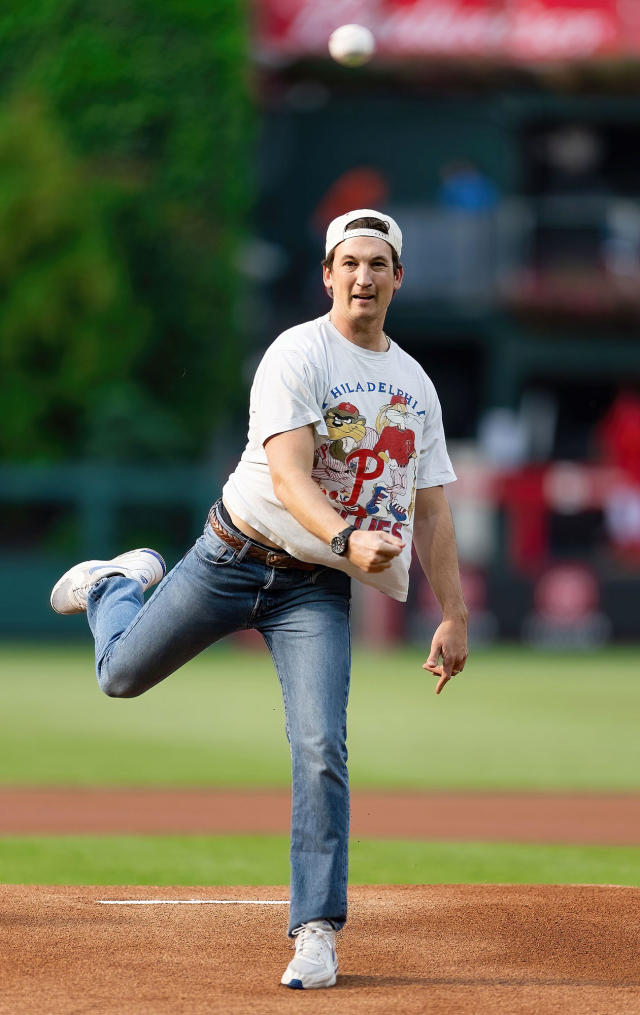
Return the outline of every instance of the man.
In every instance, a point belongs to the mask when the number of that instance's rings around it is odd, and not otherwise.
[[[335,932],[346,922],[349,797],[346,763],[346,713],[350,672],[349,602],[351,577],[406,600],[412,534],[419,560],[444,611],[424,667],[437,676],[436,694],[463,668],[467,653],[466,610],[461,593],[454,533],[443,484],[455,479],[445,447],[438,398],[422,368],[383,333],[388,304],[402,283],[401,231],[391,217],[363,208],[335,219],[328,228],[322,278],[333,303],[329,315],[287,330],[269,347],[256,373],[251,393],[248,444],[194,547],[167,576],[162,558],[151,549],[133,550],[110,561],[87,561],[67,571],[53,589],[51,603],[60,614],[86,610],[95,641],[98,682],[107,695],[129,697],[143,693],[214,641],[235,630],[257,627],[270,649],[281,682],[292,762],[291,886],[289,935],[295,939],[295,954],[280,982],[295,989],[330,987],[336,982]],[[396,460],[376,452],[374,439],[389,424],[384,412],[394,396],[410,415],[415,458],[403,489],[387,472]],[[393,489],[402,511],[389,514],[379,487]],[[318,469],[328,455],[344,458],[341,472]],[[158,588],[143,607],[143,590],[160,581]],[[343,423],[351,428],[349,437],[339,437]]]

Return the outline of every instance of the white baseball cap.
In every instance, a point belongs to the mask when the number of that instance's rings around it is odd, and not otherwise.
[[[402,246],[402,233],[394,219],[387,215],[372,209],[357,209],[346,213],[334,219],[327,227],[325,257],[339,243],[350,238],[360,236],[368,236],[381,239],[389,243],[400,258]],[[387,233],[380,230],[358,226],[352,230],[348,228],[350,223],[361,218],[376,218],[386,223],[389,228]]]

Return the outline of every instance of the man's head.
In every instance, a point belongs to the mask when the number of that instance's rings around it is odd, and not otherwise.
[[[402,282],[403,269],[399,259],[402,247],[402,236],[399,228],[393,219],[371,209],[360,209],[334,219],[327,230],[326,255],[322,263],[324,285],[333,301],[333,314],[357,327],[382,327],[389,303]]]

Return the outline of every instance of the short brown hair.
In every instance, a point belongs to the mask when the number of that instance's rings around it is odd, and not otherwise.
[[[352,229],[373,229],[388,234],[389,230],[388,223],[380,219],[373,217],[362,217],[354,220],[347,225],[345,231],[346,232]],[[322,266],[331,270],[333,265],[334,256],[336,247],[335,246],[321,262]],[[394,273],[398,271],[401,265],[399,258],[395,249],[391,246],[392,256],[392,263]]]

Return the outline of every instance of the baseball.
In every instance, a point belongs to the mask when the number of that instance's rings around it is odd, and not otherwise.
[[[335,30],[329,38],[328,47],[331,57],[338,62],[347,66],[359,66],[367,62],[375,52],[375,40],[371,31],[362,25],[354,24],[345,24]]]

